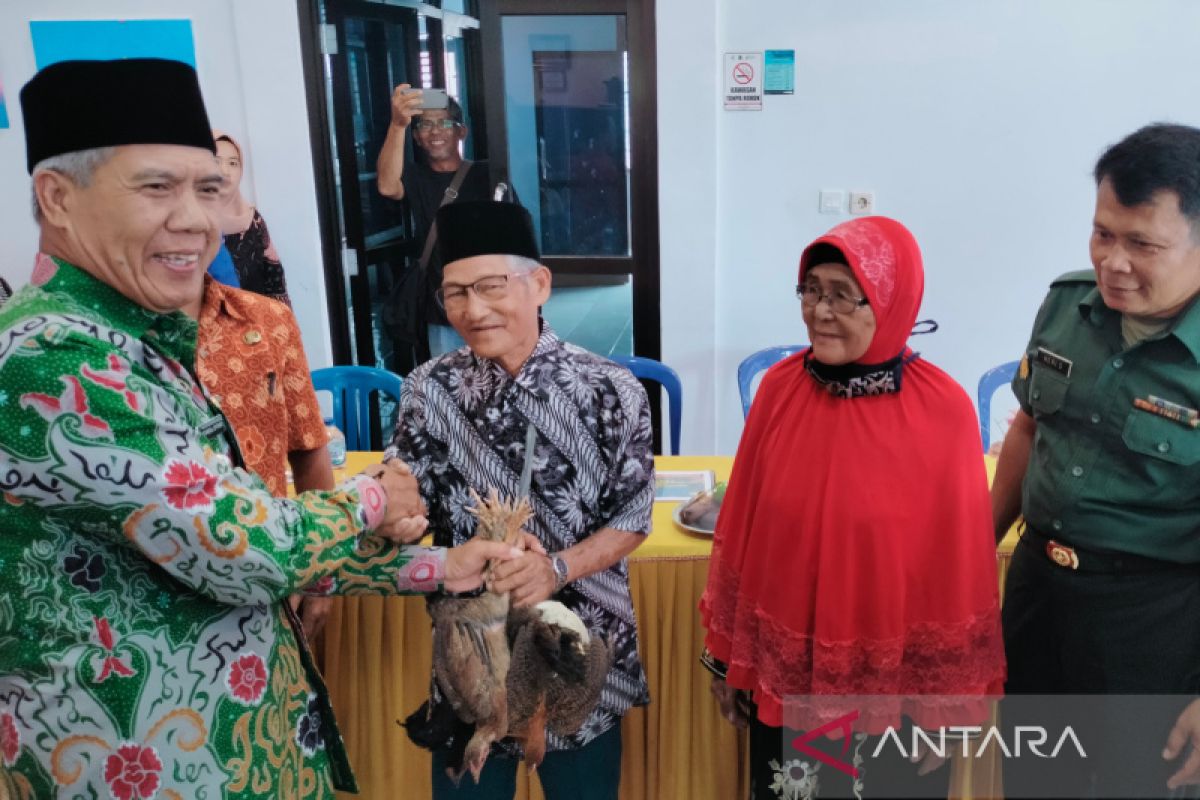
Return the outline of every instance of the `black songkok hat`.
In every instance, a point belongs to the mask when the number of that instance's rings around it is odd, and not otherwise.
[[[462,259],[483,255],[516,255],[539,261],[540,256],[529,211],[517,203],[483,201],[479,202],[456,202],[443,205],[437,213],[436,220],[439,252],[443,265]]]
[[[120,60],[62,61],[42,69],[21,89],[20,96],[25,128],[28,170],[31,174],[36,164],[49,157],[94,148],[134,144],[162,144],[192,146],[216,152],[195,69],[181,61],[147,58]]]

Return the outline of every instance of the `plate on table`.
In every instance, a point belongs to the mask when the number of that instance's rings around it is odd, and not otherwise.
[[[681,503],[673,509],[672,515],[674,523],[683,530],[700,535],[707,536],[712,536],[715,530],[698,527],[688,524],[682,521],[681,516],[681,511],[687,503]]]

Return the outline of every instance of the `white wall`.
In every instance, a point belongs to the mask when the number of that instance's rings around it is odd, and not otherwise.
[[[37,245],[37,229],[30,214],[29,179],[25,169],[24,135],[18,92],[36,70],[28,23],[32,19],[191,19],[197,68],[211,123],[235,136],[246,147],[248,162],[243,188],[249,197],[256,197],[285,267],[294,306],[312,366],[327,366],[331,360],[315,196],[300,53],[296,1],[292,0],[6,0],[0,6],[0,77],[3,81],[11,128],[0,130],[0,218],[5,221],[0,243],[0,273],[17,287],[28,279]]]
[[[913,340],[913,346],[971,390],[984,369],[1018,356],[1049,280],[1063,271],[1090,268],[1086,251],[1094,193],[1089,171],[1103,148],[1145,123],[1165,119],[1200,126],[1200,109],[1190,79],[1200,71],[1200,4],[1187,0],[1010,0],[1002,3],[976,0],[753,0],[659,0],[660,199],[663,255],[663,358],[683,373],[687,406],[683,444],[688,452],[733,452],[742,426],[734,375],[740,358],[764,346],[806,339],[794,291],[798,256],[806,243],[849,216],[817,213],[819,189],[874,189],[877,210],[910,225],[924,249],[927,275],[922,316],[939,320],[941,332]],[[767,97],[763,112],[720,111],[721,52],[795,49],[796,94]],[[702,355],[713,350],[717,363],[706,373]],[[715,320],[712,334],[701,322]]]
[[[657,0],[658,105],[661,322],[662,358],[679,372],[684,389],[682,447],[684,453],[715,453],[716,394],[723,381],[717,379],[716,324],[720,305],[717,299],[718,242],[722,228],[718,228],[720,136],[718,94],[718,0]]]

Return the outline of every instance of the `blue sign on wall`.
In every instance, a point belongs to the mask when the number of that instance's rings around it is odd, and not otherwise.
[[[191,21],[186,19],[138,19],[129,20],[30,21],[30,26],[37,70],[61,61],[74,59],[107,60],[127,58],[152,57],[178,60],[195,67],[195,51],[193,42]]]
[[[794,90],[795,50],[766,50],[765,54],[764,75],[764,93],[769,94],[793,94]]]

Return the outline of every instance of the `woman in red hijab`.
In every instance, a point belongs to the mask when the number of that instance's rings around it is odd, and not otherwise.
[[[917,778],[918,766],[875,759],[865,737],[894,728],[908,749],[908,726],[979,725],[987,721],[987,696],[1000,694],[1005,674],[989,496],[976,418],[969,397],[950,377],[907,347],[923,294],[923,264],[916,241],[904,225],[884,217],[866,217],[841,224],[811,244],[801,257],[797,291],[811,346],[767,371],[751,408],[718,522],[708,583],[700,607],[706,634],[706,661],[717,673],[713,687],[727,717],[738,722],[733,690],[749,692],[753,797],[800,797],[816,785],[849,779],[827,761],[783,759],[784,728],[811,731],[831,722],[833,759],[855,764],[859,774],[848,790],[876,795],[900,792],[899,782]],[[922,780],[940,780],[943,798],[949,770]],[[839,741],[842,724],[856,733],[848,742]],[[927,771],[941,763],[931,757],[920,769]]]

